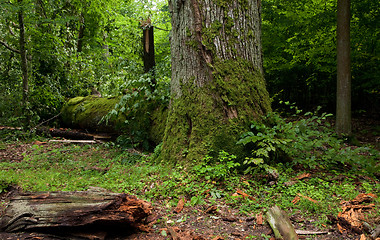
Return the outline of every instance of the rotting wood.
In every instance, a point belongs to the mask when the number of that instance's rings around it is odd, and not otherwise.
[[[377,238],[380,234],[380,226],[379,224],[373,232],[371,236],[373,239],[377,239]]]
[[[295,232],[299,235],[317,235],[328,234],[328,232],[326,231],[317,231],[301,230],[295,230]]]
[[[85,144],[95,144],[100,142],[101,141],[91,140],[67,140],[63,139],[65,140],[49,140],[49,142],[65,143],[70,143]]]
[[[82,228],[90,229],[107,232],[107,228],[120,229],[125,232],[133,232],[139,230],[146,230],[145,221],[146,217],[150,215],[152,210],[151,204],[132,196],[121,193],[116,193],[90,190],[92,191],[62,192],[46,192],[24,193],[18,193],[7,199],[7,207],[0,217],[0,231],[7,232],[32,231],[46,231],[69,234],[70,230],[77,231]]]

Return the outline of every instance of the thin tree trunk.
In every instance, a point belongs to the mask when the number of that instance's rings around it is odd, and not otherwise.
[[[19,26],[20,30],[19,40],[20,50],[21,61],[21,65],[23,84],[23,105],[24,111],[23,109],[26,118],[25,121],[25,127],[29,125],[30,121],[30,116],[28,108],[29,102],[29,97],[28,74],[27,59],[25,35],[25,30],[23,12],[23,5],[22,7],[23,1],[21,0],[17,0],[20,5],[20,9],[18,13]]]
[[[79,29],[77,45],[77,52],[82,52],[83,48],[83,42],[85,27],[85,22],[83,14],[82,13],[80,14]]]
[[[343,135],[350,136],[352,132],[351,121],[351,82],[350,59],[350,0],[338,0],[337,11],[337,96],[336,119],[336,131],[338,135]]]
[[[236,144],[240,134],[247,131],[247,127],[251,121],[271,110],[268,94],[262,72],[262,62],[260,2],[255,0],[242,1],[238,0],[228,1],[195,0],[183,1],[177,1],[171,0],[169,3],[172,16],[172,37],[171,41],[172,63],[172,72],[171,89],[172,99],[163,144],[161,158],[166,161],[189,163],[200,160],[207,154],[216,154],[221,150],[225,150],[231,153],[237,154],[241,151]]]

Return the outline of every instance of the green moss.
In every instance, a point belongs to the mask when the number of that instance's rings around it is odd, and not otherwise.
[[[119,102],[120,97],[110,98],[101,98],[94,96],[88,96],[86,97],[77,97],[69,100],[63,107],[61,111],[62,120],[64,124],[72,127],[76,127],[96,131],[115,131],[115,125],[116,125],[123,120],[121,118],[114,122],[112,126],[108,126],[104,123],[100,124],[100,120],[114,108],[115,104]]]
[[[213,73],[215,81],[215,87],[219,92],[222,99],[226,104],[227,106],[236,107],[236,111],[241,115],[251,115],[250,113],[246,113],[245,109],[251,110],[256,108],[256,113],[261,115],[271,110],[270,103],[265,100],[270,98],[265,85],[265,80],[258,70],[254,68],[253,64],[243,59],[239,59],[233,60],[225,60],[223,61],[216,59],[214,65],[214,71]]]
[[[216,80],[214,84],[205,86],[201,88],[196,88],[190,84],[182,84],[182,96],[172,100],[172,106],[169,114],[167,124],[171,127],[166,128],[164,144],[162,149],[161,160],[186,165],[201,161],[206,154],[213,155],[217,155],[219,151],[223,150],[244,158],[244,152],[242,146],[236,144],[240,136],[249,129],[250,122],[255,119],[260,115],[270,110],[269,99],[264,86],[259,86],[264,83],[261,74],[252,73],[251,65],[244,61],[230,61],[216,62],[214,76]],[[258,89],[264,90],[264,94],[258,93]],[[267,99],[268,103],[262,102]],[[258,94],[258,96],[253,96],[253,94]]]
[[[74,98],[73,98],[68,101],[68,105],[74,105],[78,104],[83,101],[84,101],[85,97],[76,97]]]
[[[153,142],[156,146],[157,145],[161,142],[162,142],[166,125],[167,118],[168,114],[168,110],[169,111],[167,106],[160,106],[155,109],[151,115],[150,120],[151,118],[151,125],[149,131],[149,140]]]
[[[241,134],[249,130],[250,123],[271,110],[269,98],[264,79],[259,70],[255,68],[251,62],[240,58],[229,60],[221,60],[216,57],[216,48],[214,44],[214,39],[222,34],[223,23],[225,32],[228,37],[227,51],[234,51],[234,45],[239,34],[234,28],[235,21],[226,14],[223,22],[215,21],[207,29],[203,24],[202,33],[202,43],[211,54],[213,60],[208,66],[213,74],[213,80],[209,84],[199,88],[193,85],[194,79],[185,79],[185,84],[181,84],[181,96],[172,98],[170,111],[168,117],[160,159],[164,161],[186,165],[201,161],[206,154],[216,155],[222,150],[244,158],[244,152],[241,145],[235,145]],[[230,1],[224,0],[215,0],[217,5],[229,12]],[[248,7],[248,0],[240,0],[239,4],[244,4],[243,8]],[[195,41],[194,46],[198,46]],[[224,35],[221,39],[225,39]]]
[[[198,42],[197,41],[193,39],[193,40],[186,41],[186,45],[187,45],[194,49],[194,50],[198,50]]]

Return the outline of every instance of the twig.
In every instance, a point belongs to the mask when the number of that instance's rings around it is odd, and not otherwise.
[[[41,123],[40,123],[34,127],[30,129],[30,132],[44,124],[56,118],[61,115],[61,112],[51,118]]]
[[[0,44],[1,44],[7,48],[7,49],[17,53],[20,54],[20,51],[17,49],[15,49],[10,46],[5,42],[1,40],[0,39]]]

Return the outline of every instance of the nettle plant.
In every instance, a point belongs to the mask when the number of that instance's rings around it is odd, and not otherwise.
[[[300,164],[310,168],[320,167],[321,168],[339,168],[346,166],[358,170],[363,170],[374,173],[376,168],[376,159],[379,155],[378,151],[367,147],[357,147],[349,146],[344,143],[344,139],[339,139],[336,135],[326,119],[333,115],[325,113],[318,115],[319,108],[314,112],[309,112],[301,114],[303,112],[293,105],[290,108],[295,110],[295,114],[288,119],[282,118],[277,112],[272,112],[263,117],[262,122],[253,122],[251,126],[251,131],[245,133],[236,144],[242,144],[251,150],[252,156],[246,158],[244,162],[245,168],[245,173],[253,172],[258,167],[270,172],[274,170],[270,165],[281,162],[287,162],[291,161],[291,164]]]

